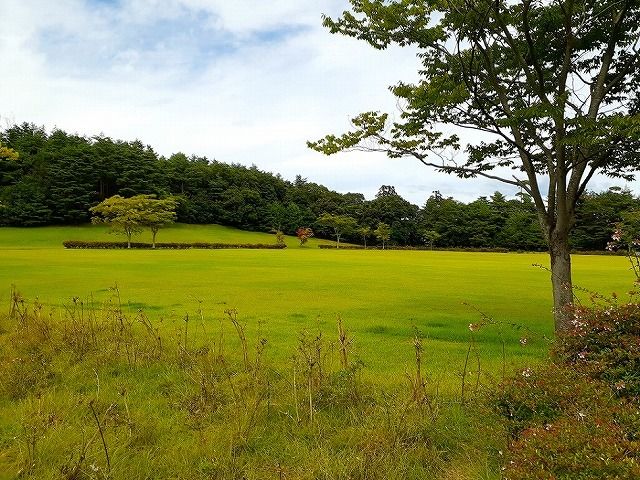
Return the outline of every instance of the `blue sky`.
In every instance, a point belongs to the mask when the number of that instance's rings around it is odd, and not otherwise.
[[[488,180],[463,181],[429,170],[410,159],[392,160],[380,155],[353,152],[328,158],[307,149],[304,142],[349,128],[349,118],[364,110],[395,111],[395,100],[388,91],[389,84],[415,79],[417,64],[413,51],[395,48],[379,52],[355,40],[329,34],[321,25],[321,14],[337,15],[349,5],[345,0],[58,0],[1,0],[0,13],[4,25],[0,32],[0,54],[4,67],[0,82],[0,123],[27,121],[89,135],[101,133],[126,140],[140,139],[165,156],[178,151],[250,165],[293,179],[298,174],[342,192],[358,191],[371,198],[381,184],[394,185],[399,193],[419,205],[435,190],[466,200],[508,188]],[[608,187],[610,181],[598,178],[593,189]]]

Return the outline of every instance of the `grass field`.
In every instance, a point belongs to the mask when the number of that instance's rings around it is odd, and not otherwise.
[[[552,328],[549,273],[531,265],[548,263],[544,254],[504,254],[418,251],[320,250],[316,241],[301,249],[292,238],[286,250],[64,250],[61,241],[111,239],[103,228],[89,226],[72,228],[0,229],[0,305],[10,311],[12,284],[26,297],[45,305],[0,313],[0,478],[57,479],[226,479],[498,480],[510,438],[502,420],[486,399],[502,372],[545,360]],[[575,283],[583,288],[604,293],[628,291],[633,281],[624,257],[574,256]],[[273,236],[213,226],[178,226],[161,232],[161,241],[270,242]],[[485,322],[482,312],[497,321],[472,334],[468,326]],[[341,316],[348,337],[340,343],[336,317]],[[239,323],[233,324],[224,312],[237,308]],[[422,346],[421,373],[416,368],[416,345]],[[422,344],[415,342],[415,327],[422,333]],[[116,283],[122,306],[114,301]],[[243,327],[248,341],[242,349]]]
[[[290,248],[282,251],[254,250],[124,251],[63,250],[62,240],[113,239],[102,226],[30,228],[26,229],[0,228],[0,304],[7,304],[12,283],[29,299],[37,298],[46,305],[60,306],[75,296],[98,303],[113,295],[109,288],[117,284],[123,301],[132,312],[141,308],[156,319],[162,318],[167,328],[178,328],[186,314],[193,315],[202,306],[208,326],[216,325],[226,309],[235,308],[246,325],[251,336],[259,330],[270,341],[270,354],[285,358],[301,330],[320,330],[332,336],[338,315],[355,338],[355,350],[374,373],[399,373],[412,361],[410,343],[414,325],[426,336],[428,365],[436,372],[455,370],[462,366],[470,338],[469,324],[483,321],[477,309],[500,322],[515,324],[523,329],[490,327],[478,332],[479,345],[489,368],[502,361],[502,337],[505,341],[508,362],[520,363],[543,358],[548,344],[541,338],[552,334],[549,273],[532,265],[549,263],[546,254],[505,254],[416,251],[338,251],[317,249],[317,239],[300,249],[295,238],[286,239]],[[603,294],[627,292],[633,280],[623,257],[574,256],[574,284]],[[274,236],[217,226],[177,226],[159,232],[161,241],[272,242]],[[528,347],[522,348],[517,340],[528,336]]]

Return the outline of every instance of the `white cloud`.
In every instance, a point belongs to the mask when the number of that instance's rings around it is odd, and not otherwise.
[[[408,199],[421,205],[434,189],[467,201],[505,187],[490,181],[464,181],[433,172],[411,160],[392,160],[371,154],[353,153],[328,158],[307,149],[304,141],[349,128],[349,117],[366,110],[394,111],[396,102],[386,88],[401,79],[414,79],[417,63],[412,51],[399,49],[376,51],[356,40],[330,34],[321,25],[320,13],[336,14],[348,5],[345,0],[278,0],[267,2],[256,0],[124,0],[117,2],[3,0],[0,12],[3,18],[10,18],[0,31],[0,55],[5,66],[0,82],[0,115],[19,122],[27,121],[90,135],[102,132],[118,139],[140,139],[165,155],[181,151],[229,162],[252,164],[292,179],[296,173],[340,191],[359,191],[371,197],[381,184],[392,184]]]

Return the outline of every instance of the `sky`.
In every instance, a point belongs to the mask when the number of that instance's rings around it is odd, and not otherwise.
[[[348,130],[350,118],[364,111],[396,111],[396,101],[387,88],[399,81],[415,81],[418,64],[414,50],[397,48],[378,51],[357,40],[330,34],[322,25],[322,13],[335,17],[348,7],[348,0],[58,0],[0,0],[0,56],[4,68],[0,80],[0,127],[24,121],[90,136],[101,133],[119,140],[140,140],[165,157],[179,151],[224,162],[253,165],[292,180],[296,174],[340,192],[359,192],[371,199],[381,185],[394,185],[400,195],[421,206],[434,190],[467,202],[499,190],[509,195],[515,193],[510,187],[485,179],[463,180],[430,170],[412,159],[391,159],[379,154],[353,152],[327,157],[308,149],[305,141]],[[596,191],[618,183],[599,177],[590,185]]]

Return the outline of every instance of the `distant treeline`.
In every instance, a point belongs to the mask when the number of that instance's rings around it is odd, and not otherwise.
[[[440,247],[479,247],[539,250],[546,249],[531,199],[525,194],[509,201],[499,191],[489,198],[481,197],[467,204],[434,192],[421,208],[403,199],[392,186],[382,186],[374,200],[367,200],[359,193],[341,194],[299,176],[292,182],[257,168],[225,163],[180,153],[164,158],[139,141],[127,142],[103,136],[88,137],[71,134],[57,129],[49,133],[44,128],[27,123],[10,127],[0,132],[0,142],[18,153],[18,158],[0,158],[0,225],[31,226],[58,224],[80,224],[90,221],[89,208],[115,194],[127,197],[139,194],[174,195],[180,198],[176,216],[179,222],[204,224],[215,223],[259,231],[281,231],[292,235],[299,226],[311,226],[318,237],[331,238],[332,231],[316,222],[323,213],[352,216],[360,226],[375,229],[381,222],[391,226],[391,243],[403,246],[433,245]],[[640,201],[628,191],[612,188],[605,192],[586,194],[579,206],[572,242],[575,249],[603,250],[610,239],[615,224],[623,211],[640,208]],[[342,238],[347,241],[363,243],[361,235],[353,233]]]

